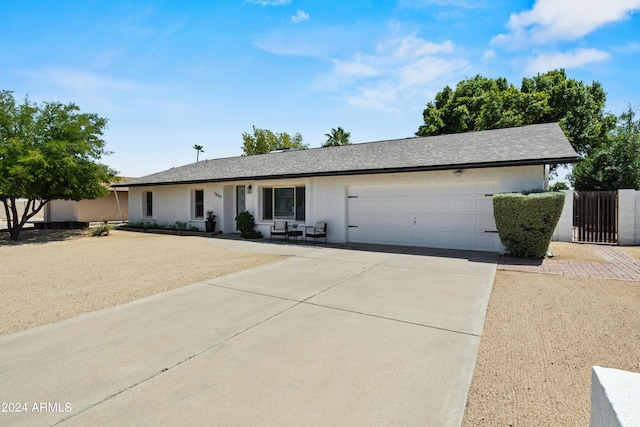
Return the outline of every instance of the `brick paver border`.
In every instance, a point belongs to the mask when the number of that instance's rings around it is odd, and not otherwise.
[[[612,279],[617,280],[640,281],[640,261],[628,255],[614,246],[589,245],[594,251],[610,263],[603,263],[568,261],[557,261],[552,258],[540,260],[526,260],[501,256],[498,263],[498,269],[503,270],[561,275],[579,277]]]

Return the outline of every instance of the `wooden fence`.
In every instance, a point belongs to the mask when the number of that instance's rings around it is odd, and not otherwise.
[[[618,196],[616,191],[594,191],[592,192],[575,192],[573,199],[573,242],[600,243],[618,244]]]

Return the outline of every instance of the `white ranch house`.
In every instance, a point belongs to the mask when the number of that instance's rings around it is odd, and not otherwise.
[[[213,210],[217,216],[217,231],[236,232],[235,215],[247,209],[255,218],[258,230],[267,238],[275,219],[285,219],[302,227],[312,225],[319,221],[327,222],[327,241],[335,243],[355,242],[487,251],[501,251],[502,247],[495,229],[491,196],[495,193],[546,188],[548,179],[547,164],[576,162],[579,158],[557,123],[503,129],[375,142],[200,161],[119,184],[129,188],[129,220],[171,224],[181,220],[204,231],[206,211]]]

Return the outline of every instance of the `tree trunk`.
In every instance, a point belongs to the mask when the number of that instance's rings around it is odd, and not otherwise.
[[[2,199],[7,217],[7,227],[9,231],[11,241],[17,241],[19,238],[21,230],[29,219],[36,215],[49,200],[41,200],[29,199],[25,205],[24,211],[21,218],[19,218],[16,202],[16,198],[12,197],[8,197],[10,198]]]
[[[12,241],[16,241],[19,239],[20,231],[22,231],[18,228],[11,227],[9,228],[10,236],[10,240]]]

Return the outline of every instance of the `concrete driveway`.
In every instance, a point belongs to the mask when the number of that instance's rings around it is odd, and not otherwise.
[[[32,330],[0,338],[0,425],[60,425],[69,426],[104,425],[387,425],[460,426],[496,267],[497,254],[391,247],[348,246],[341,248],[266,244],[212,239],[212,244],[248,250],[289,254],[291,258]]]

